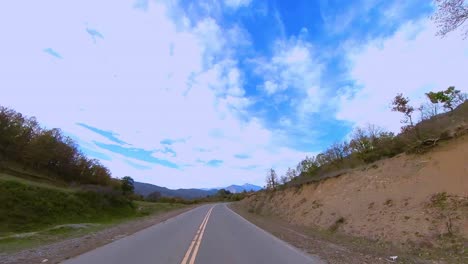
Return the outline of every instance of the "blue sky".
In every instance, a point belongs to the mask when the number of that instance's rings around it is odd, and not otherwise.
[[[58,127],[77,141],[84,152],[109,167],[114,177],[129,175],[137,180],[169,187],[210,187],[247,183],[263,185],[267,169],[273,167],[281,174],[289,167],[293,167],[307,155],[314,155],[333,143],[344,140],[355,127],[370,123],[398,132],[400,117],[389,110],[389,102],[396,93],[403,92],[417,104],[423,100],[424,92],[454,85],[465,92],[468,86],[468,42],[456,31],[442,39],[435,36],[436,27],[429,18],[433,11],[431,1],[375,0],[340,1],[336,0],[269,1],[249,0],[153,1],[149,0],[97,1],[86,0],[69,2],[45,0],[41,1],[7,1],[0,4],[0,28],[3,38],[0,54],[0,104],[37,118],[49,128]]]

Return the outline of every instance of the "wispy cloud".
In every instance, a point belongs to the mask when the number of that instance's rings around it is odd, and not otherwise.
[[[56,58],[61,59],[62,59],[62,57],[58,52],[51,48],[45,48],[47,49],[42,50],[46,53]]]
[[[87,155],[92,158],[95,158],[101,160],[111,161],[113,159],[107,155],[103,153],[96,151],[90,149],[82,146],[80,146],[80,149]]]
[[[155,158],[152,154],[153,152],[138,148],[133,148],[123,147],[119,145],[111,144],[107,144],[99,142],[94,142],[97,146],[103,149],[111,151],[122,155],[126,157],[129,157],[146,162],[160,165],[171,168],[178,168],[180,167],[176,164],[167,160]]]
[[[218,167],[222,165],[223,163],[223,161],[221,160],[211,160],[205,163],[207,164],[205,165],[213,167]]]
[[[164,145],[172,145],[176,143],[182,143],[186,141],[183,139],[163,139],[165,140],[161,140],[160,143]]]
[[[121,140],[117,137],[118,135],[118,134],[111,131],[107,131],[103,130],[87,125],[83,123],[76,123],[76,125],[83,127],[91,131],[103,136],[108,139],[114,142],[122,145],[127,144],[127,143]]]
[[[139,170],[151,170],[151,167],[149,166],[147,166],[139,164],[136,163],[128,160],[125,160],[126,163],[135,168]]]
[[[246,154],[235,154],[234,157],[238,159],[246,159],[250,158],[250,156]]]
[[[101,33],[94,29],[88,28],[86,28],[86,32],[90,35],[93,40],[94,43],[96,43],[96,38],[104,39],[104,37]]]

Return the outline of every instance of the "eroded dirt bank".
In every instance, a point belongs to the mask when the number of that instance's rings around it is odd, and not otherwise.
[[[444,143],[424,155],[410,155],[402,154],[393,158],[379,161],[364,168],[357,169],[343,175],[316,183],[274,191],[258,193],[242,201],[241,205],[254,213],[275,216],[297,226],[311,227],[345,234],[377,241],[385,241],[404,249],[412,248],[445,249],[460,255],[463,259],[467,256],[468,226],[468,135]]]

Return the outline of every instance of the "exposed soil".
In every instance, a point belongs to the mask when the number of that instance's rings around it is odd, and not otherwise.
[[[342,235],[342,234],[330,232],[322,232],[301,226],[294,225],[277,217],[269,215],[261,215],[250,212],[243,206],[239,203],[235,204],[231,204],[230,208],[251,222],[286,242],[312,255],[316,255],[328,263],[335,264],[363,264],[367,263],[372,264],[387,263],[412,263],[416,264],[429,263],[445,263],[436,261],[426,261],[400,251],[388,244],[375,244],[370,241]],[[395,261],[390,260],[390,256],[398,256]]]
[[[25,250],[11,254],[0,253],[0,263],[4,264],[33,263],[58,263],[66,259],[76,256],[124,237],[151,226],[165,221],[169,219],[194,208],[193,206],[175,210],[169,212],[158,214],[140,219],[123,223],[110,228],[86,235],[81,237],[69,239],[51,244],[38,247],[33,249]]]
[[[448,263],[468,263],[467,243],[468,239],[468,134],[461,137],[445,142],[429,152],[421,155],[410,155],[402,154],[390,159],[382,160],[363,168],[359,168],[335,178],[326,179],[320,182],[271,192],[261,192],[246,199],[240,203],[250,212],[262,215],[273,216],[291,225],[336,232],[381,243],[389,243],[404,251],[417,251],[429,258],[448,259]],[[445,252],[445,256],[436,255],[441,251]]]

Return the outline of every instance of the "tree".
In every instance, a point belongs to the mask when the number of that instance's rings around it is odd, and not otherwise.
[[[397,95],[392,102],[393,108],[392,106],[392,111],[400,112],[404,114],[405,118],[402,122],[403,123],[409,123],[410,127],[411,126],[415,125],[413,124],[412,115],[414,111],[413,107],[409,105],[409,100],[406,96],[406,98],[400,93],[401,94],[397,94]]]
[[[157,202],[162,196],[160,192],[156,191],[155,191],[151,193],[146,197],[148,198],[145,198],[149,201],[153,202]]]
[[[128,195],[133,193],[134,191],[134,180],[130,176],[126,176],[121,179],[122,183],[121,188],[124,195]]]
[[[439,114],[440,106],[438,103],[424,103],[426,104],[422,104],[418,109],[420,111],[420,115],[421,121],[430,119],[431,118]]]
[[[392,106],[392,111],[400,112],[404,114],[404,119],[400,121],[405,124],[407,125],[402,127],[402,132],[409,132],[414,130],[416,135],[417,139],[420,139],[420,134],[418,128],[414,126],[412,115],[414,111],[414,107],[410,106],[409,104],[409,100],[406,96],[406,99],[401,93],[396,96],[392,102],[393,108]]]
[[[350,154],[349,149],[350,151],[349,145],[346,143],[333,143],[329,149],[327,149],[325,153],[330,163],[335,163],[337,164],[343,162],[344,158]]]
[[[292,181],[296,176],[297,178],[297,175],[296,170],[289,168],[288,169],[286,173],[286,177],[287,177],[289,181]]]
[[[223,189],[221,189],[217,191],[217,196],[222,197],[223,197],[223,198],[228,196],[232,194],[229,190]]]
[[[303,160],[297,165],[296,169],[296,173],[300,175],[304,173],[313,173],[317,168],[318,170],[319,165],[317,162],[317,161],[316,157],[310,157],[306,156],[304,160]]]
[[[437,105],[442,102],[444,109],[451,111],[453,111],[455,107],[462,103],[465,99],[463,94],[462,94],[460,90],[455,90],[455,86],[451,86],[446,89],[447,90],[436,92],[432,92],[426,93],[427,98],[428,97],[432,104]]]
[[[108,185],[112,184],[110,171],[102,165],[96,160],[90,160],[80,152],[77,145],[71,138],[64,136],[60,129],[46,129],[42,128],[34,117],[29,118],[11,109],[0,106],[0,162],[10,160],[19,163],[25,167],[29,167],[66,182],[74,182],[84,184],[91,184]]]
[[[449,32],[453,31],[461,26],[468,18],[468,4],[463,0],[435,0],[436,6],[436,13],[432,16],[432,20],[437,24],[438,30],[437,35],[442,37],[446,36]],[[465,39],[468,35],[468,27],[465,27],[463,34]]]
[[[286,175],[282,175],[280,178],[280,180],[281,184],[285,185],[288,181],[289,180],[287,176]]]
[[[373,125],[369,124],[365,127],[361,128],[359,127],[354,130],[351,140],[347,147],[348,148],[347,153],[355,155],[361,160],[367,163],[375,161],[383,156],[390,155],[389,149],[392,143],[394,137],[393,133],[386,132],[380,127]]]
[[[274,169],[270,169],[268,172],[268,174],[266,180],[266,184],[267,182],[266,188],[272,190],[276,189],[278,185],[278,177]]]

